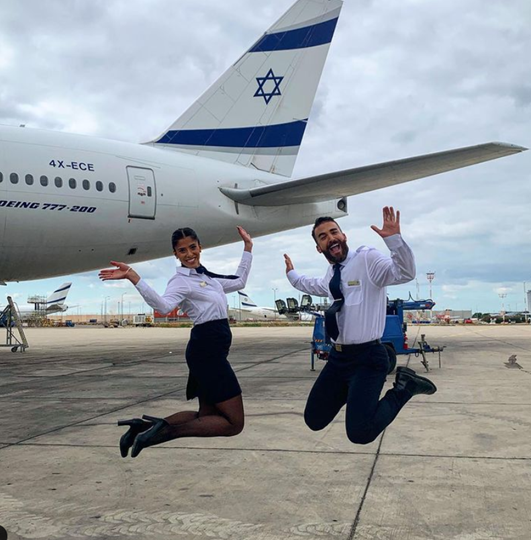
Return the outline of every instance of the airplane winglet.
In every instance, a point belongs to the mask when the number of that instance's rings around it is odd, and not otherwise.
[[[514,151],[510,153],[517,153],[528,150],[528,148],[522,146],[509,143],[499,142],[493,142],[489,144],[491,144],[496,145],[501,147],[505,147]]]

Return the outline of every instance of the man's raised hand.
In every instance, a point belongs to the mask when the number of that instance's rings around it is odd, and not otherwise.
[[[287,254],[284,254],[284,256],[286,267],[286,274],[290,272],[288,271],[294,270],[294,267],[292,262],[290,258]]]
[[[396,234],[400,234],[400,211],[397,210],[395,216],[395,211],[393,207],[387,207],[387,206],[383,208],[383,224],[382,229],[377,228],[374,224],[370,227],[376,232],[383,238],[385,238]]]

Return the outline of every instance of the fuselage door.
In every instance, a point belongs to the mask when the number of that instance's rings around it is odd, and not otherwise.
[[[129,217],[134,218],[155,219],[156,211],[156,189],[154,173],[151,169],[128,166],[127,170],[129,185]]]

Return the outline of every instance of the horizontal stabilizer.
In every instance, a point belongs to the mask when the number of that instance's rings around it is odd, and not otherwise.
[[[250,189],[241,189],[225,187],[220,188],[222,193],[238,203],[254,206],[276,206],[311,203],[342,198],[383,188],[446,172],[525,151],[527,148],[505,143],[488,143],[479,145],[430,154],[309,177]]]

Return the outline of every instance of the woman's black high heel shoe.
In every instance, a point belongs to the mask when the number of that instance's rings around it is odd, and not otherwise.
[[[124,458],[127,457],[129,449],[132,447],[136,436],[141,433],[147,430],[152,426],[152,422],[143,420],[140,418],[134,418],[129,420],[119,420],[117,424],[120,426],[130,426],[130,428],[120,439],[120,444],[119,442],[121,456]]]
[[[134,458],[145,448],[151,445],[152,439],[159,434],[162,429],[169,425],[166,419],[143,415],[143,419],[148,421],[153,425],[148,430],[141,433],[136,436],[131,450],[131,457]]]

